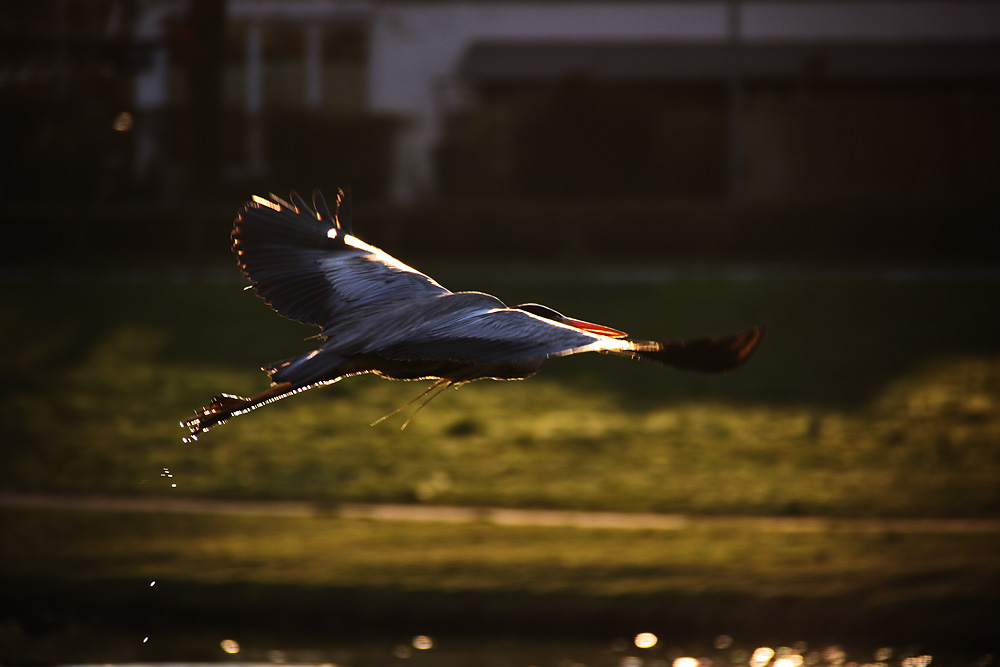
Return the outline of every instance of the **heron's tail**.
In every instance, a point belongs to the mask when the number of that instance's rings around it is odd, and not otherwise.
[[[766,324],[745,331],[716,338],[702,338],[683,341],[645,342],[636,342],[631,354],[645,360],[682,370],[706,372],[723,372],[736,368],[745,362],[757,348],[766,333]]]
[[[184,442],[196,441],[201,434],[206,433],[213,428],[225,423],[233,417],[241,415],[296,393],[306,390],[310,386],[297,386],[290,382],[286,382],[250,398],[246,398],[228,394],[221,394],[213,398],[211,403],[207,406],[196,410],[194,417],[180,422],[181,426],[186,427],[191,434],[183,438]]]

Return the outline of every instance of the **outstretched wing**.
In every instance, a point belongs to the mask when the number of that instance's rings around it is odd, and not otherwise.
[[[237,217],[232,235],[233,247],[244,275],[249,278],[256,292],[278,313],[292,319],[326,329],[373,306],[384,306],[387,301],[404,300],[418,296],[429,296],[451,293],[430,278],[352,235],[349,217],[349,194],[339,190],[335,212],[331,214],[320,191],[313,192],[314,211],[293,191],[288,202],[272,194],[267,198],[254,196]]]
[[[630,348],[627,341],[596,335],[515,309],[496,307],[485,309],[460,309],[450,316],[443,313],[436,317],[427,318],[434,325],[415,332],[406,339],[371,351],[386,359],[409,360],[449,360],[469,364],[492,363],[511,363],[536,361],[588,351],[624,351]],[[470,293],[458,293],[436,301],[443,307],[447,307],[449,301],[456,301]]]

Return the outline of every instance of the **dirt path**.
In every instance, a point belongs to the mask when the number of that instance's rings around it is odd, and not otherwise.
[[[697,527],[719,527],[777,532],[868,532],[949,533],[1000,532],[1000,519],[842,518],[744,516],[702,516],[673,514],[606,512],[429,505],[344,503],[328,507],[309,502],[285,501],[247,501],[145,496],[119,497],[0,493],[0,507],[42,508],[68,510],[228,514],[296,517],[323,516],[380,521],[410,521],[533,526],[560,526],[596,529],[679,530]]]

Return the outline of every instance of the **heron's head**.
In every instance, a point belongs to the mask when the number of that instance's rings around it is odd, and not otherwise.
[[[626,333],[606,326],[568,317],[549,307],[535,303],[517,305],[516,308],[534,315],[582,330],[592,334],[614,338],[627,337]]]

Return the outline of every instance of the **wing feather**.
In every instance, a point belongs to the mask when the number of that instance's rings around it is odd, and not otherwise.
[[[233,247],[244,275],[250,280],[255,291],[278,313],[295,320],[327,329],[377,303],[451,293],[432,279],[379,250],[339,230],[336,214],[330,215],[323,204],[319,215],[308,207],[302,197],[293,191],[290,195],[291,204],[273,195],[268,199],[256,197],[245,205],[234,224]]]
[[[490,310],[458,313],[456,317],[440,320],[431,327],[395,344],[378,349],[377,353],[385,358],[404,360],[425,360],[438,359],[469,363],[510,363],[532,361],[595,350],[624,351],[628,346],[628,342],[592,334],[515,309],[495,308]]]

